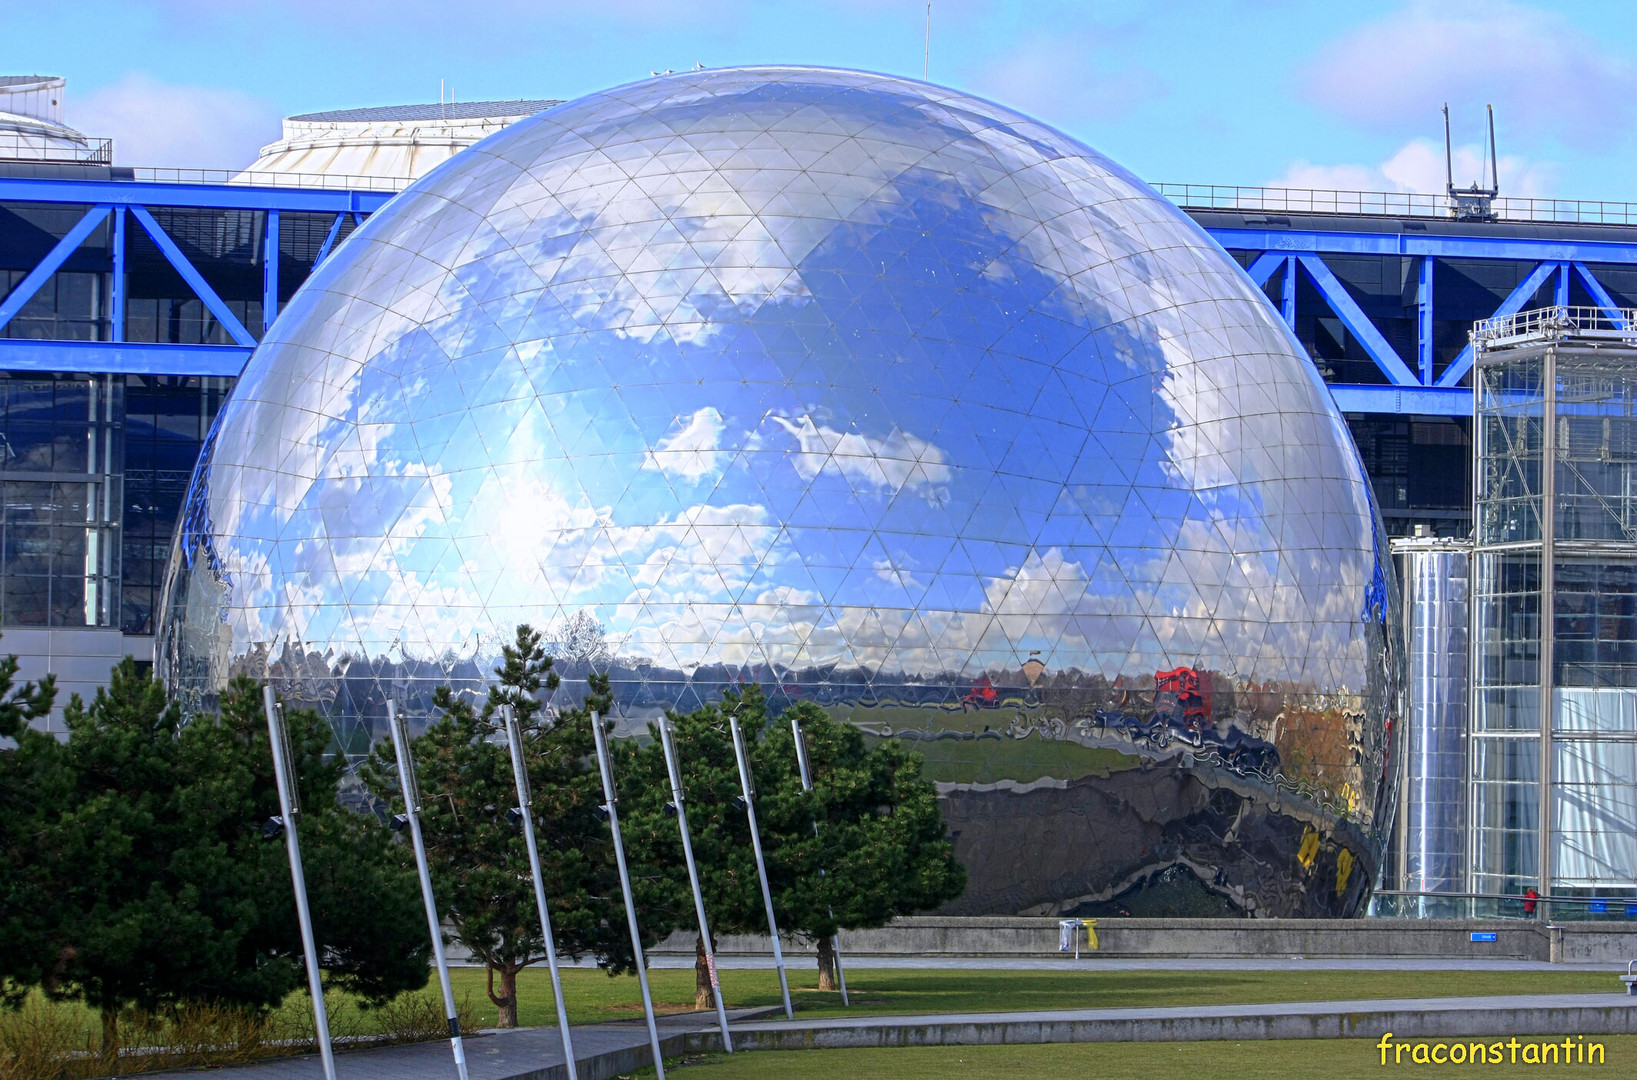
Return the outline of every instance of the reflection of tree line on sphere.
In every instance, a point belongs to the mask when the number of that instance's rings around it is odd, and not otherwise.
[[[75,698],[65,712],[71,735],[66,744],[28,725],[51,711],[53,684],[11,692],[15,658],[0,662],[0,734],[15,740],[0,756],[0,988],[77,999],[104,1010],[111,1042],[118,1009],[202,1000],[266,1011],[302,983],[299,946],[282,845],[267,842],[264,826],[279,810],[259,684],[238,676],[218,695],[218,713],[189,716],[128,659],[88,707]],[[872,926],[959,896],[966,878],[947,841],[934,786],[921,777],[919,758],[896,746],[869,746],[860,732],[799,706],[813,771],[813,791],[803,794],[789,723],[773,723],[753,686],[712,706],[674,717],[694,844],[714,932],[763,933],[767,928],[743,814],[734,812],[738,773],[724,730],[731,711],[745,730],[773,899],[781,930],[820,943],[821,966],[834,929]],[[544,875],[559,951],[618,972],[634,965],[607,826],[595,810],[604,800],[591,752],[590,710],[609,707],[607,680],[594,675],[585,703],[548,717],[536,693],[557,683],[538,636],[520,626],[481,708],[446,684],[433,692],[440,714],[413,746],[425,804],[422,814],[438,905],[464,945],[487,963],[502,1024],[515,1021],[517,971],[543,955],[523,836],[505,812],[517,804],[509,756],[490,717],[503,702],[523,718]],[[378,751],[356,772],[368,795],[344,798],[346,763],[318,712],[292,707],[286,715],[303,809],[298,821],[316,931],[329,982],[377,1001],[426,984],[429,946],[409,846],[385,827],[399,788]],[[696,924],[658,741],[627,739],[613,745],[621,811],[644,945]]]
[[[837,929],[880,925],[895,916],[934,907],[961,894],[966,876],[945,837],[934,786],[921,777],[919,758],[895,746],[869,746],[861,733],[811,706],[797,706],[772,723],[758,687],[748,686],[672,720],[701,885],[714,933],[765,933],[767,924],[748,832],[727,718],[735,717],[744,729],[766,867],[780,929],[818,944],[822,987],[834,972],[830,941]],[[505,812],[515,801],[510,753],[498,739],[500,706],[512,706],[522,729],[547,896],[559,953],[596,956],[611,971],[634,968],[602,805],[601,779],[591,758],[593,714],[606,715],[612,703],[607,676],[592,673],[582,706],[551,711],[542,703],[561,683],[537,633],[523,625],[508,646],[482,707],[445,684],[433,693],[437,716],[412,745],[423,797],[422,822],[442,908],[464,944],[488,965],[504,1027],[515,1021],[517,971],[544,956],[523,839]],[[609,745],[634,897],[645,944],[696,925],[675,819],[667,812],[671,791],[662,745],[650,735]],[[359,773],[373,795],[397,808],[401,805],[391,751],[377,747]],[[800,720],[813,774],[810,793],[801,784],[791,719]],[[698,942],[700,1005],[709,1006],[709,975]]]

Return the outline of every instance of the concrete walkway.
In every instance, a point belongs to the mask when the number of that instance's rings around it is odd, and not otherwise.
[[[1461,1037],[1504,1040],[1516,1036],[1637,1034],[1637,997],[1614,993],[1335,1001],[1215,1006],[1099,1009],[906,1016],[863,1016],[797,1020],[765,1019],[770,1009],[732,1013],[734,1042],[740,1050],[1138,1041],[1377,1038],[1390,1031],[1398,1040]],[[567,1075],[555,1026],[487,1033],[466,1042],[471,1080],[556,1080]],[[455,1074],[447,1041],[338,1053],[337,1080],[450,1080]],[[581,1080],[606,1080],[652,1063],[644,1025],[638,1020],[576,1027],[574,1035]],[[666,1056],[720,1051],[713,1013],[688,1013],[660,1019],[662,1048]],[[314,1080],[323,1076],[317,1057],[307,1056],[210,1071],[211,1080]],[[198,1073],[149,1074],[176,1080]]]
[[[567,1080],[559,1030],[553,1025],[481,1033],[464,1040],[470,1080]],[[448,1040],[336,1052],[336,1080],[454,1080],[456,1073]],[[572,1029],[580,1080],[605,1080],[652,1064],[646,1023],[639,1020],[584,1025]],[[143,1074],[153,1080],[323,1080],[323,1068],[316,1054],[203,1071],[191,1070]],[[667,1057],[684,1053],[687,1040],[708,1029],[707,1045],[719,1049],[715,1012],[693,1012],[658,1018],[662,1049]],[[730,1024],[780,1010],[729,1010]]]

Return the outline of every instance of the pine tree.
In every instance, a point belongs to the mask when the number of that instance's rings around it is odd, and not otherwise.
[[[452,925],[456,939],[486,964],[488,995],[499,1011],[499,1027],[513,1027],[517,1021],[516,977],[523,968],[545,958],[524,840],[506,813],[516,805],[515,782],[497,709],[510,703],[523,729],[544,884],[559,952],[577,958],[589,953],[613,971],[633,968],[606,824],[596,815],[603,796],[593,755],[590,710],[606,714],[610,704],[606,677],[592,673],[585,706],[548,719],[537,695],[559,684],[538,633],[524,624],[504,650],[497,681],[480,711],[446,685],[434,691],[435,721],[411,743],[423,800],[422,829],[439,909]],[[401,810],[393,752],[384,744],[375,749],[361,775],[372,792]]]
[[[46,929],[55,900],[52,894],[50,867],[39,846],[47,808],[62,801],[62,745],[53,737],[33,727],[33,722],[49,715],[56,691],[50,675],[40,682],[15,686],[19,660],[13,655],[0,660],[0,1005],[19,1005],[30,986],[39,983],[48,967]]]

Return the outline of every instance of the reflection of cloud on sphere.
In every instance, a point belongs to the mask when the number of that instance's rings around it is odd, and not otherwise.
[[[548,627],[576,695],[589,668],[608,669],[625,726],[714,697],[733,680],[760,681],[776,704],[809,697],[879,734],[952,733],[917,748],[958,791],[1074,780],[1042,738],[1168,762],[1182,741],[1222,767],[1225,787],[1286,784],[1321,822],[1345,808],[1357,854],[1369,856],[1392,681],[1381,560],[1368,491],[1344,426],[1299,347],[1237,267],[1176,209],[1094,151],[1008,110],[926,84],[847,72],[773,68],[684,73],[595,94],[520,123],[464,153],[393,200],[311,277],[254,356],[215,429],[192,491],[169,581],[160,650],[163,673],[190,700],[206,702],[232,673],[272,676],[328,711],[348,752],[360,749],[392,695],[417,713],[438,681],[478,686],[515,623]]]

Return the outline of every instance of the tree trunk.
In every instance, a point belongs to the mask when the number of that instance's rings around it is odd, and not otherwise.
[[[835,991],[837,987],[835,975],[835,951],[833,945],[834,939],[830,936],[822,936],[817,941],[818,970],[819,974],[818,987],[820,991]]]
[[[104,1005],[101,1010],[102,1040],[101,1047],[104,1057],[111,1059],[117,1056],[119,1048],[118,1035],[118,1007]]]
[[[497,1007],[498,1012],[497,1027],[503,1029],[517,1028],[518,1024],[517,997],[517,973],[520,967],[516,965],[499,966],[490,963],[487,967],[487,992],[490,999]],[[494,984],[497,970],[501,978],[501,992],[497,995]]]
[[[714,1007],[713,989],[709,964],[707,958],[703,935],[696,935],[696,963],[695,967],[696,985],[695,1008],[699,1010],[706,1010]]]

